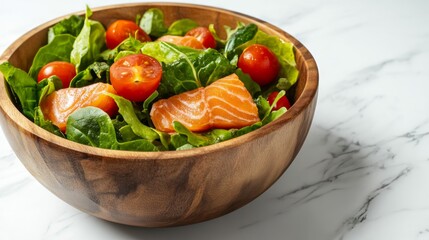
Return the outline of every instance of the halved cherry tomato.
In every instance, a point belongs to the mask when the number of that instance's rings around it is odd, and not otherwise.
[[[289,107],[291,106],[289,101],[286,96],[282,96],[277,102],[275,106],[274,105],[273,110],[278,110],[282,107],[285,107],[287,109],[291,108]],[[280,92],[274,91],[269,95],[267,99],[270,105],[273,104],[273,103],[275,99],[279,93]]]
[[[200,41],[205,48],[216,48],[216,41],[209,29],[205,27],[196,27],[198,28],[191,29],[191,30],[187,32],[185,36],[191,36],[195,37],[198,41]]]
[[[110,79],[111,83],[119,95],[131,101],[141,102],[145,100],[158,88],[162,75],[162,66],[156,59],[144,54],[133,54],[121,58],[114,63],[110,68]]]
[[[39,82],[44,79],[54,75],[58,77],[62,82],[63,88],[65,88],[69,87],[70,83],[70,81],[74,78],[76,74],[76,70],[74,65],[68,62],[60,61],[55,61],[47,64],[41,68],[38,74],[38,82]]]
[[[161,41],[171,43],[176,45],[190,47],[196,49],[204,49],[204,48],[203,44],[194,37],[192,36],[177,36],[169,35],[165,35],[157,39],[157,41]]]
[[[147,33],[138,26],[135,22],[128,20],[117,20],[109,26],[106,32],[106,43],[108,48],[111,49],[115,48],[119,44],[126,39],[131,36],[135,38],[140,41],[144,42],[151,41],[151,40]]]
[[[251,78],[261,86],[265,86],[275,80],[278,74],[280,69],[280,65],[276,56],[270,49],[263,45],[257,44],[253,44],[246,48],[240,56],[237,64],[240,69],[245,73],[249,74]]]

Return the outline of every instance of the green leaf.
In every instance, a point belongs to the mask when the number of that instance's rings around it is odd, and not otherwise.
[[[140,53],[140,49],[145,45],[141,42],[135,38],[130,36],[121,43],[116,47],[113,49],[107,49],[103,51],[100,55],[100,59],[101,58],[111,64],[112,63],[121,57],[125,55],[134,54]]]
[[[130,125],[126,125],[122,127],[119,130],[120,135],[123,142],[131,141],[134,140],[141,139],[141,137],[137,136],[133,131]]]
[[[75,37],[77,37],[80,32],[82,28],[84,23],[84,19],[81,16],[73,15],[68,18],[61,21],[48,29],[48,43],[52,41],[55,37],[55,36],[65,34],[69,34]]]
[[[139,140],[135,140],[126,142],[118,142],[115,144],[115,148],[120,150],[137,151],[151,151],[151,152],[155,151],[159,151],[158,147],[149,141],[144,139],[137,139]]]
[[[259,96],[256,100],[255,102],[257,106],[258,110],[258,114],[260,119],[262,119],[266,117],[270,113],[272,108],[271,107],[268,101],[263,96]]]
[[[223,55],[214,49],[208,48],[204,52],[200,53],[199,57],[193,62],[193,66],[196,70],[198,79],[202,86],[207,86],[217,80],[234,72],[235,66],[230,63]]]
[[[171,24],[167,31],[166,35],[172,35],[181,36],[185,35],[188,31],[199,26],[198,23],[193,20],[185,18],[177,20]]]
[[[158,41],[159,42],[148,42],[143,45],[141,49],[141,52],[154,58],[163,63],[168,64],[172,63],[182,58],[186,58],[190,61],[197,58],[202,50],[195,49],[191,48],[182,46],[178,46],[170,43]]]
[[[240,27],[235,31],[231,34],[226,43],[224,52],[226,57],[230,60],[235,60],[231,62],[236,62],[237,58],[241,53],[244,50],[240,48],[240,47],[254,38],[254,37],[258,31],[258,29],[257,25],[253,24],[248,24],[248,25]]]
[[[165,24],[163,11],[157,8],[150,8],[144,13],[142,18],[140,20],[139,26],[149,35],[157,38],[165,34],[168,30],[167,26]]]
[[[268,111],[262,119],[261,121],[263,126],[275,120],[284,114],[287,110],[285,107],[283,107],[276,111],[272,111],[274,107],[277,103],[279,99],[285,95],[285,91],[283,90],[279,92],[271,105]]]
[[[107,63],[103,62],[95,62],[90,65],[84,70],[80,72],[74,77],[70,83],[70,87],[82,87],[90,85],[99,82],[109,83],[109,75],[110,67]]]
[[[210,24],[208,27],[209,30],[213,37],[215,38],[216,42],[216,48],[219,49],[223,49],[225,47],[226,41],[226,40],[221,39],[218,35],[215,28],[214,24]]]
[[[52,133],[56,135],[61,137],[65,137],[65,136],[57,126],[55,125],[50,121],[45,119],[45,118],[42,111],[41,110],[40,106],[37,106],[35,109],[34,122],[35,124]]]
[[[62,81],[55,75],[48,78],[44,79],[37,84],[37,88],[38,104],[47,96],[53,92],[62,88]]]
[[[131,126],[131,128],[136,135],[144,139],[151,141],[155,140],[159,138],[158,134],[151,128],[143,124],[139,119],[134,111],[134,107],[130,101],[124,98],[113,94],[107,93],[106,94],[111,97],[112,97],[118,106],[119,108],[119,112],[127,123]]]
[[[241,47],[244,51],[244,48],[252,44],[261,44],[269,48],[276,56],[279,61],[281,68],[279,74],[279,80],[277,86],[278,90],[287,90],[296,83],[299,73],[298,69],[296,67],[295,57],[293,45],[292,43],[284,41],[278,37],[266,34],[262,31],[258,31],[254,38],[246,44]]]
[[[256,97],[261,93],[261,89],[259,85],[254,81],[253,81],[249,75],[243,72],[242,71],[241,69],[237,69],[235,72],[239,78],[244,84],[246,88],[254,99]]]
[[[183,92],[206,86],[219,79],[232,73],[235,68],[222,54],[213,49],[201,50],[196,58],[193,52],[189,55],[185,53],[178,54],[181,58],[173,62],[167,64],[163,64],[163,76],[158,90],[160,94],[161,98],[163,98],[178,94]],[[175,50],[179,53],[179,48]]]
[[[105,30],[103,26],[100,22],[88,19],[93,14],[87,5],[85,20],[84,25],[81,31],[77,37],[73,45],[73,49],[71,53],[70,59],[72,63],[76,66],[77,72],[81,71],[85,69],[92,63],[97,60],[101,52],[105,47]]]
[[[66,133],[67,139],[80,143],[87,145],[103,148],[109,149],[116,144],[116,135],[114,127],[109,115],[102,110],[98,108],[94,107],[86,107],[77,110],[71,114],[68,118],[67,122]]]
[[[253,131],[260,128],[263,125],[261,121],[260,121],[248,126],[244,127],[233,132],[233,137],[238,137]]]
[[[51,62],[56,61],[61,61],[70,62],[70,55],[72,51],[74,42],[76,38],[74,36],[67,34],[59,35],[54,37],[50,43],[40,48],[36,54],[33,60],[32,66],[30,67],[29,74],[32,78],[36,80],[39,72],[42,67]]]
[[[0,64],[0,71],[3,75],[9,86],[16,103],[19,104],[22,111],[25,116],[31,120],[34,120],[34,110],[38,103],[37,94],[37,82],[24,71],[11,65],[9,62],[4,62]]]
[[[195,133],[191,131],[178,121],[174,121],[173,123],[173,127],[177,133],[181,134],[187,137],[187,142],[193,145],[194,146],[199,147],[208,145],[211,143],[211,139],[201,134]]]

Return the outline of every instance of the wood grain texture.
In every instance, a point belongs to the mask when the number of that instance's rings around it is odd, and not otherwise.
[[[223,215],[244,205],[258,196],[271,186],[284,172],[300,150],[310,127],[316,105],[318,82],[318,71],[315,61],[308,51],[299,41],[280,29],[257,19],[222,9],[186,4],[143,3],[119,5],[94,9],[93,18],[107,25],[117,19],[132,19],[152,6],[163,9],[168,23],[180,18],[192,18],[202,25],[215,24],[221,36],[226,36],[221,26],[226,25],[235,27],[236,22],[255,23],[264,31],[291,42],[295,45],[297,65],[300,71],[300,75],[295,94],[295,103],[286,114],[276,121],[260,129],[240,137],[214,145],[186,151],[152,152],[131,152],[100,149],[86,146],[57,137],[40,128],[24,117],[13,104],[9,97],[9,92],[2,76],[0,76],[0,123],[9,142],[18,157],[33,176],[50,191],[71,205],[94,216],[111,221],[130,225],[150,227],[160,227],[190,224],[203,221]],[[47,28],[63,18],[59,18],[49,22],[29,32],[10,46],[1,57],[0,61],[8,61],[27,71],[38,48],[46,43]]]

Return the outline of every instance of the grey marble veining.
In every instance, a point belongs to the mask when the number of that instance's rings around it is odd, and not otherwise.
[[[238,1],[190,0],[185,2],[212,5],[248,14],[272,23],[293,35],[309,49],[317,61],[320,73],[320,86],[318,103],[312,127],[301,151],[286,173],[266,192],[248,205],[225,216],[203,223],[181,227],[162,229],[135,228],[106,222],[92,217],[69,206],[47,191],[25,170],[8,145],[4,136],[0,133],[0,239],[225,239],[358,240],[413,240],[429,239],[429,159],[429,66],[429,2],[424,0],[362,1],[348,0],[306,1],[294,0]],[[92,7],[123,2],[118,0],[109,0],[101,3],[94,0],[80,1],[10,1],[0,8],[0,52],[21,35],[47,20],[83,9],[86,3]]]

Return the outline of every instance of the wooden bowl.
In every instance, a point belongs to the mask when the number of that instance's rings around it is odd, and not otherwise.
[[[301,75],[295,89],[295,103],[281,118],[257,130],[240,137],[210,146],[190,150],[158,152],[141,152],[110,150],[101,149],[83,145],[58,137],[42,129],[26,118],[15,106],[10,97],[10,93],[0,73],[0,122],[5,135],[20,161],[37,180],[58,197],[73,206],[87,213],[109,221],[135,226],[156,227],[182,225],[200,222],[220,216],[239,208],[257,197],[270,187],[284,172],[298,153],[306,137],[315,111],[318,83],[318,70],[314,59],[307,49],[293,37],[279,28],[258,19],[223,9],[197,5],[169,3],[138,3],[109,6],[94,9],[92,19],[99,20],[106,26],[117,19],[132,19],[149,8],[156,7],[163,10],[168,23],[180,18],[191,18],[203,25],[213,23],[224,37],[223,25],[236,26],[237,21],[257,24],[261,30],[291,42],[295,45],[297,65]],[[20,38],[9,47],[1,57],[0,62],[9,61],[16,66],[28,71],[36,51],[47,42],[47,29],[64,18],[58,18],[37,27]]]

